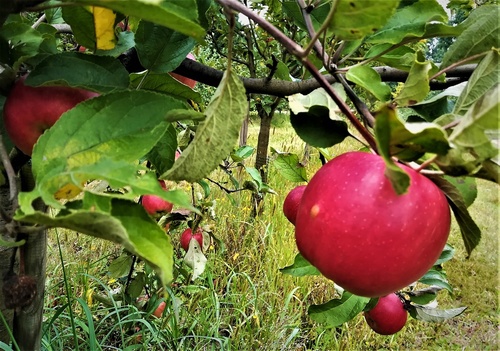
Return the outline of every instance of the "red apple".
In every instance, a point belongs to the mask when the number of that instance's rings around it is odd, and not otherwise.
[[[158,306],[153,313],[154,316],[158,318],[161,318],[165,309],[166,305],[165,301],[162,301]]]
[[[172,212],[173,204],[165,200],[158,196],[154,195],[143,195],[142,198],[141,203],[145,210],[151,215],[157,215],[158,213],[162,214]],[[164,180],[159,180],[161,186],[165,191],[167,188]]]
[[[180,82],[184,84],[189,86],[192,90],[194,88],[197,82],[196,81],[178,74],[174,73],[170,73],[171,76]],[[186,57],[190,59],[196,61],[196,60],[193,54],[191,53],[189,53]]]
[[[381,335],[391,335],[396,333],[402,329],[405,325],[407,320],[407,312],[404,307],[404,304],[398,295],[393,293],[383,297],[380,297],[375,307],[372,309],[364,313],[365,320],[372,330]]]
[[[297,214],[295,236],[299,252],[326,277],[353,294],[369,297],[380,297],[401,289],[421,278],[433,265],[440,255],[446,243],[450,229],[450,210],[445,196],[435,184],[423,175],[405,166],[401,166],[410,176],[410,185],[406,194],[398,195],[385,175],[386,165],[380,156],[362,152],[349,152],[335,158],[326,164],[313,176],[304,192]]]
[[[5,128],[12,142],[23,152],[28,155],[31,155],[33,147],[41,134],[55,123],[63,113],[69,110],[82,101],[98,96],[99,94],[94,92],[70,87],[52,86],[31,87],[24,84],[26,76],[17,80],[7,98],[4,106],[3,115]]]
[[[285,216],[291,223],[295,225],[297,213],[302,196],[307,185],[302,185],[296,187],[289,192],[285,199],[283,203],[283,212]]]
[[[202,246],[203,248],[203,233],[201,228],[199,228],[193,233],[191,228],[187,228],[181,235],[180,240],[181,247],[186,251],[188,251],[191,239],[193,239],[197,240],[201,248]]]

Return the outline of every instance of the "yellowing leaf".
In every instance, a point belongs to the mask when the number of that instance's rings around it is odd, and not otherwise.
[[[116,15],[112,10],[96,6],[92,6],[91,11],[94,17],[94,23],[96,39],[96,49],[105,50],[113,50],[116,44],[116,40],[114,32],[114,26]]]
[[[66,199],[72,199],[76,197],[77,195],[81,193],[82,189],[74,184],[68,183],[60,188],[54,195],[54,196],[57,200]]]

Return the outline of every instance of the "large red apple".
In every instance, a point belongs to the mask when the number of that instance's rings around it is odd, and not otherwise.
[[[372,330],[381,335],[391,335],[396,333],[404,327],[406,323],[408,314],[400,297],[397,294],[393,293],[380,298],[374,308],[364,313],[365,320]]]
[[[197,82],[197,81],[191,79],[175,73],[170,73],[171,76],[180,82],[184,84],[189,86],[192,90],[194,88]],[[196,61],[196,59],[192,53],[189,53],[186,57],[190,59]]]
[[[294,226],[296,222],[296,218],[300,202],[305,189],[307,185],[301,185],[292,189],[288,194],[285,199],[283,203],[283,212],[285,216]]]
[[[159,213],[164,214],[162,213],[167,213],[172,212],[173,204],[165,200],[158,196],[154,195],[142,195],[141,203],[145,210],[151,215],[155,215]],[[164,180],[159,180],[161,187],[165,190],[167,190],[166,184]]]
[[[34,144],[36,143],[41,134],[55,123],[63,113],[69,110],[82,101],[98,96],[98,93],[72,87],[52,86],[31,87],[24,84],[26,76],[17,80],[9,94],[4,105],[3,114],[5,128],[12,142],[25,154],[31,155]]]
[[[450,228],[450,212],[446,198],[437,186],[424,176],[405,166],[400,166],[410,175],[410,185],[406,194],[398,196],[385,174],[385,163],[380,156],[362,152],[349,152],[335,158],[326,164],[313,176],[303,194],[296,220],[296,243],[301,254],[325,276],[351,293],[368,297],[380,297],[401,289],[422,277],[433,265],[441,254],[447,240]]]
[[[197,240],[201,248],[203,248],[203,233],[201,228],[199,228],[193,233],[191,228],[186,228],[181,235],[180,240],[181,247],[186,251],[188,251],[191,239],[193,239]]]

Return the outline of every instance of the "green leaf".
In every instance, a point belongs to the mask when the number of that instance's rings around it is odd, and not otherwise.
[[[296,277],[300,277],[314,275],[319,275],[321,274],[316,267],[311,264],[299,253],[295,257],[293,264],[280,269],[281,273],[290,275]]]
[[[407,46],[403,46],[395,48],[390,44],[385,43],[383,44],[378,44],[371,47],[365,55],[365,59],[376,57],[376,61],[380,62],[401,70],[408,71],[410,70],[413,64],[416,59],[416,54],[414,49]]]
[[[477,100],[481,98],[484,94],[498,84],[498,77],[500,77],[499,50],[491,50],[481,61],[473,72],[455,105],[454,109],[454,113],[461,115],[465,114]]]
[[[459,35],[461,29],[451,26],[447,26],[448,19],[446,13],[441,5],[435,0],[420,0],[418,1],[411,1],[406,2],[407,6],[401,6],[387,22],[383,28],[366,39],[367,43],[383,43],[398,44],[407,39],[417,40],[426,37]]]
[[[91,164],[74,165],[71,169],[66,170],[59,168],[55,168],[37,179],[36,188],[29,193],[21,192],[19,198],[20,205],[25,213],[32,213],[31,203],[38,197],[42,197],[46,204],[56,208],[64,207],[57,199],[71,198],[84,190],[88,192],[100,192],[89,188],[84,188],[83,184],[89,180],[97,180],[106,181],[112,189],[121,189],[123,192],[114,192],[107,195],[111,197],[133,200],[144,194],[153,194],[181,207],[198,212],[191,204],[189,196],[180,190],[164,191],[158,183],[156,174],[147,171],[142,166],[124,161],[103,158]]]
[[[423,277],[418,280],[420,283],[432,286],[435,286],[443,288],[447,290],[451,293],[453,292],[453,289],[448,282],[446,275],[443,271],[439,270],[436,269],[436,266],[435,266],[429,270]]]
[[[498,142],[499,136],[500,115],[498,112],[500,107],[500,103],[498,98],[500,91],[498,84],[475,102],[460,121],[451,134],[449,140],[453,147],[461,150],[472,151],[476,156],[474,160],[476,164],[498,156],[498,149],[493,143],[493,141]]]
[[[96,55],[103,56],[111,56],[116,58],[127,51],[135,46],[135,34],[131,31],[122,31],[117,34],[117,42],[114,48],[110,50],[97,50],[93,53]]]
[[[205,34],[205,30],[197,23],[198,17],[197,5],[195,0],[184,0],[180,1],[176,0],[108,0],[104,1],[100,0],[63,0],[63,2],[68,2],[72,4],[89,5],[93,5],[108,8],[120,13],[131,16],[140,18],[145,21],[153,22],[194,38],[201,42]]]
[[[300,94],[295,94],[288,97],[289,105],[293,114],[306,113],[312,108],[318,106],[327,108],[329,111],[329,117],[332,119],[339,119],[339,115],[340,111],[338,107],[331,97],[326,92],[323,88],[319,88],[306,95]],[[332,87],[345,102],[346,99],[346,94],[342,85],[338,83],[334,83]]]
[[[62,9],[62,16],[67,24],[71,26],[76,42],[80,45],[95,51],[96,45],[96,35],[93,15],[86,6],[64,6]]]
[[[452,259],[455,253],[455,249],[451,246],[452,245],[446,244],[440,256],[436,262],[435,265],[442,265],[443,263],[448,261]]]
[[[290,116],[290,119],[292,126],[300,138],[310,145],[318,147],[330,147],[343,141],[346,137],[350,135],[346,121],[338,120],[339,119],[334,120],[330,118],[330,110],[323,106],[312,106],[309,111],[296,114],[292,112]]]
[[[432,286],[427,288],[414,291],[409,291],[405,292],[409,297],[410,295],[410,300],[414,303],[418,304],[423,305],[427,304],[436,299],[437,295],[437,293],[443,288],[436,286]]]
[[[162,137],[153,148],[147,155],[146,157],[151,163],[155,169],[159,174],[162,174],[170,169],[174,163],[175,159],[175,154],[177,147],[177,133],[175,128],[171,123]]]
[[[433,67],[429,61],[419,62],[417,58],[411,68],[407,79],[404,84],[403,88],[395,99],[395,102],[400,106],[406,106],[413,105],[423,100],[428,94],[430,90],[429,81],[429,73]]]
[[[450,148],[445,131],[438,124],[424,122],[404,123],[391,108],[384,107],[381,114],[377,113],[375,130],[389,140],[381,140],[380,148],[388,156],[396,156],[400,159],[409,161],[416,160],[425,153],[434,153],[440,155],[445,155]]]
[[[374,1],[372,0],[339,0],[332,20],[329,24],[329,28],[339,39],[346,40],[353,40],[360,39],[375,32],[384,26],[390,17],[395,11],[399,4],[399,0]],[[379,15],[383,12],[383,16]]]
[[[469,257],[473,250],[478,244],[481,238],[481,231],[470,215],[463,197],[461,193],[453,184],[443,177],[432,176],[428,177],[443,191],[446,196],[460,228],[462,238],[468,255]]]
[[[273,162],[274,167],[275,167],[282,177],[290,181],[295,182],[307,182],[307,176],[306,169],[299,161],[298,155],[294,154],[286,153],[282,153],[275,151],[277,155]]]
[[[477,196],[478,191],[477,186],[476,179],[472,177],[453,177],[445,175],[444,178],[454,186],[460,193],[463,199],[465,206],[468,207],[473,203]]]
[[[396,165],[392,159],[391,150],[393,131],[393,125],[397,126],[402,123],[398,119],[395,110],[390,105],[386,105],[376,113],[376,120],[374,128],[377,146],[379,154],[383,157],[386,165],[386,169],[385,173],[391,182],[391,183],[397,194],[404,194],[407,190],[410,184],[410,177],[401,168]]]
[[[246,91],[238,76],[229,69],[224,74],[223,78],[205,112],[207,117],[197,128],[195,137],[169,171],[163,174],[163,178],[174,180],[185,180],[189,182],[194,182],[205,177],[219,165],[220,161],[230,153],[237,141],[241,125],[247,114]]]
[[[409,106],[413,111],[417,112],[419,116],[423,117],[425,120],[430,122],[441,116],[452,112],[454,105],[452,101],[448,98],[454,98],[459,97],[468,82],[464,82],[448,88],[436,95],[429,99],[413,105]]]
[[[286,15],[292,19],[294,23],[303,30],[307,32],[307,25],[306,25],[302,11],[300,7],[296,1],[280,1],[282,5],[283,11]],[[315,29],[319,29],[327,17],[330,9],[330,5],[328,2],[324,2],[316,7],[314,9],[310,14],[311,20]]]
[[[147,71],[149,72],[137,73],[130,74],[130,89],[138,89],[152,91],[166,94],[181,100],[192,100],[198,103],[202,101],[201,95],[197,92],[175,79],[168,73],[156,73]]]
[[[486,52],[494,48],[500,48],[499,40],[500,36],[500,23],[498,20],[500,13],[500,8],[496,5],[485,5],[478,7],[470,13],[469,18],[459,26],[465,29],[463,31],[445,53],[441,64],[441,68],[446,68],[452,64],[474,55]]]
[[[105,158],[131,162],[143,157],[156,143],[163,135],[169,124],[168,110],[183,109],[185,104],[168,96],[142,91],[123,91],[100,96],[84,102],[63,114],[55,124],[40,137],[35,145],[32,157],[33,169],[36,179],[43,177],[45,173],[50,172],[55,168],[71,169],[72,167],[95,163],[99,160]]]
[[[236,150],[231,153],[231,159],[235,162],[240,162],[246,159],[252,155],[255,150],[255,148],[250,146],[242,146]]]
[[[133,262],[132,256],[129,253],[125,252],[120,255],[120,256],[116,258],[109,264],[108,271],[109,277],[117,279],[128,275],[132,266]]]
[[[72,208],[60,212],[55,218],[43,212],[34,212],[30,214],[25,214],[19,209],[15,216],[16,220],[28,223],[44,225],[50,227],[62,227],[76,232],[111,241],[124,246],[129,251],[143,258],[156,270],[165,286],[173,279],[173,248],[169,237],[145,211],[141,205],[130,201],[95,195],[87,192],[83,200],[71,203]]]
[[[4,24],[0,29],[0,37],[4,39],[8,44],[8,46],[0,48],[4,51],[8,49],[7,61],[4,63],[8,63],[13,69],[17,71],[20,65],[27,60],[36,56],[42,52],[53,54],[57,52],[56,44],[53,35],[49,35],[41,33],[25,23],[10,22]],[[50,45],[43,45],[46,43]]]
[[[311,305],[308,309],[308,313],[311,319],[319,323],[335,327],[342,325],[344,323],[349,321],[359,314],[369,302],[370,298],[354,295],[345,291],[342,295],[341,299],[333,299],[326,303],[319,305]]]
[[[121,63],[113,57],[89,55],[75,52],[65,52],[56,55],[52,55],[42,60],[28,76],[26,80],[27,85],[35,86],[56,85],[76,87],[104,93],[119,89],[126,89],[129,85],[129,78],[128,73]],[[86,71],[86,75],[81,73]]]
[[[134,299],[138,298],[141,295],[144,288],[146,284],[146,277],[144,272],[137,272],[130,282],[126,291],[130,298]]]
[[[355,66],[348,71],[346,75],[346,79],[362,87],[368,91],[375,96],[378,100],[383,101],[388,101],[391,97],[391,90],[389,86],[381,81],[380,75],[372,68],[368,66]]]
[[[168,28],[145,21],[141,21],[137,30],[135,37],[137,53],[140,61],[143,67],[157,73],[162,73],[169,72],[176,68],[185,58],[195,45],[194,39]]]
[[[433,308],[422,306],[413,306],[413,308],[409,311],[412,317],[418,320],[429,322],[440,323],[457,316],[463,313],[466,309],[466,307],[455,308],[451,309],[441,310]]]

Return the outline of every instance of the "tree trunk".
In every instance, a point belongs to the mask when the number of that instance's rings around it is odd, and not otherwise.
[[[25,274],[36,278],[36,295],[32,302],[27,306],[16,311],[13,323],[14,333],[14,337],[21,351],[37,351],[41,350],[42,323],[43,318],[44,296],[45,288],[46,266],[47,230],[42,230],[36,233],[30,234],[22,248],[23,251]],[[33,189],[34,183],[31,167],[25,166],[21,172],[22,191],[29,191]],[[33,205],[35,210],[45,212],[47,209],[46,205],[40,201],[36,201]]]
[[[272,116],[265,112],[264,109],[259,109],[260,127],[258,137],[257,150],[256,157],[255,168],[259,170],[264,183],[267,183],[267,169],[265,166],[267,165],[268,151],[270,135]]]
[[[5,308],[5,300],[2,287],[3,287],[3,279],[9,271],[12,256],[14,252],[13,248],[0,247],[0,310],[7,324],[7,327],[4,323],[0,323],[0,341],[10,345],[11,340],[9,333],[12,329],[14,314],[14,310]],[[0,186],[0,204],[2,208],[8,216],[12,216],[13,212],[12,207],[12,203],[9,198],[10,193],[8,185]],[[5,227],[6,223],[2,218],[0,221],[0,233],[6,233]],[[2,235],[2,239],[5,241],[12,241],[14,240],[6,235]]]
[[[248,129],[250,117],[250,102],[249,97],[247,101],[248,103],[247,115],[245,119],[246,120],[244,120],[240,130],[239,147],[241,147],[247,145],[248,133]]]

